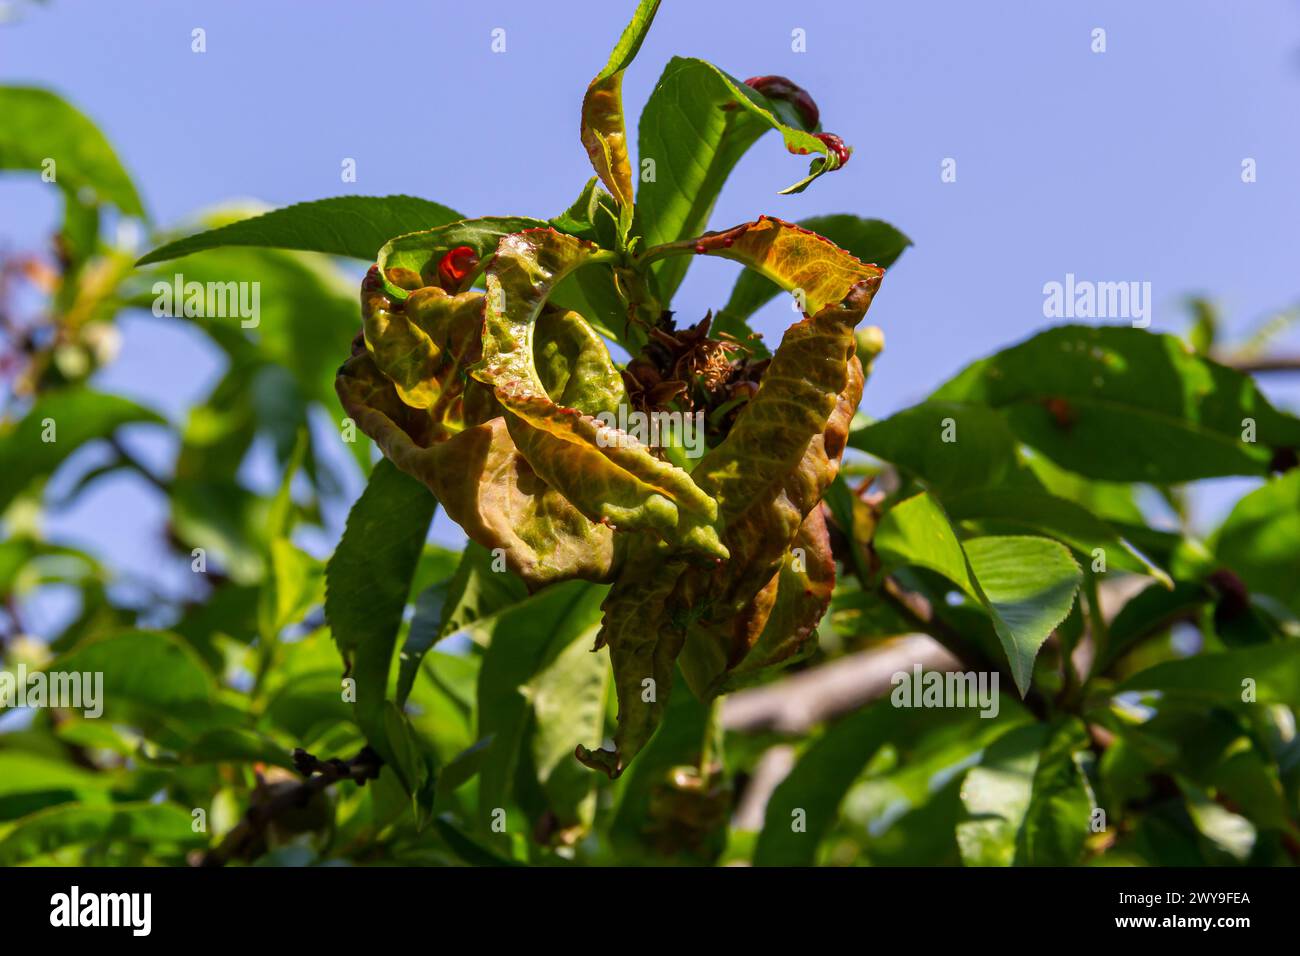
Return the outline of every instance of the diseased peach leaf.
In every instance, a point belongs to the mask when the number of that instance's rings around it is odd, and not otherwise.
[[[717,538],[715,502],[698,488],[685,471],[659,459],[634,438],[592,417],[596,401],[579,408],[559,404],[549,396],[536,368],[534,338],[538,318],[554,285],[583,265],[608,261],[611,255],[582,240],[547,229],[532,229],[503,238],[488,268],[482,361],[470,371],[476,379],[494,388],[497,399],[511,415],[510,434],[538,473],[589,518],[627,530],[646,530],[674,544],[715,558],[727,557]],[[624,400],[622,388],[610,386],[602,396],[613,403],[601,410],[613,413]]]
[[[508,566],[532,587],[573,577],[602,580],[610,574],[614,558],[613,531],[586,519],[560,494],[539,478],[511,441],[502,416],[467,428],[449,438],[434,441],[426,414],[404,404],[367,353],[352,357],[341,369],[337,384],[340,400],[359,428],[373,439],[396,466],[424,483],[471,538],[489,549],[502,548]]]
[[[623,32],[606,65],[589,86],[582,103],[580,138],[596,172],[619,206],[621,231],[625,234],[631,221],[633,198],[633,180],[629,156],[622,98],[622,76],[637,54],[658,9],[660,0],[641,0],[630,22]]]
[[[862,267],[863,275],[844,287],[842,298],[790,327],[764,375],[757,393],[739,415],[729,435],[697,464],[691,477],[718,506],[723,542],[731,558],[708,569],[693,567],[667,553],[641,548],[632,551],[607,597],[600,641],[610,647],[620,708],[614,750],[578,751],[582,761],[616,777],[654,732],[670,693],[674,664],[691,631],[695,650],[681,659],[683,674],[700,698],[720,691],[727,669],[739,665],[762,636],[764,622],[754,617],[754,605],[779,572],[788,552],[837,472],[852,416],[861,396],[864,374],[855,353],[854,329],[864,316],[879,283],[880,271]],[[822,605],[820,595],[808,606],[782,605],[778,620],[793,622],[790,635],[769,634],[758,653],[776,662],[794,652],[816,622],[811,613]],[[816,551],[818,589],[828,585],[822,551]],[[797,231],[791,234],[799,242],[821,242]],[[819,543],[816,517],[806,533]],[[765,236],[781,235],[780,225],[761,231]],[[799,261],[786,254],[773,262]],[[652,680],[653,694],[648,698],[646,680]]]

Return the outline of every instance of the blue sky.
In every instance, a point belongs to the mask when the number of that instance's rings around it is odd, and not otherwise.
[[[973,358],[1025,337],[1043,325],[1043,285],[1063,278],[1151,282],[1156,330],[1183,330],[1185,296],[1203,292],[1220,301],[1234,330],[1300,300],[1296,231],[1300,226],[1300,5],[1293,0],[1117,2],[777,2],[770,0],[667,1],[624,86],[629,117],[639,113],[663,64],[674,54],[702,56],[737,76],[783,73],[812,91],[826,127],[857,148],[848,166],[793,198],[775,194],[805,169],[770,133],[742,162],[713,213],[715,229],[768,213],[790,219],[839,211],[888,219],[916,243],[888,275],[870,317],[886,331],[887,349],[867,390],[863,410],[878,416],[913,403]],[[423,194],[473,215],[512,213],[547,217],[567,206],[591,172],[577,138],[579,100],[633,7],[631,0],[472,3],[450,2],[314,3],[53,0],[0,27],[0,82],[49,85],[100,123],[132,173],[156,222],[175,225],[208,205],[246,197],[277,205],[351,192]],[[99,382],[178,416],[214,382],[221,363],[199,337],[173,320],[130,320],[121,359]],[[142,576],[153,566],[161,510],[125,478],[100,482],[74,511],[50,520],[51,530],[92,546]],[[7,176],[0,183],[0,242],[9,249],[41,247],[56,221],[58,202],[38,181]],[[726,262],[695,265],[674,307],[687,318],[723,303],[737,270]],[[774,301],[756,323],[769,339],[778,336],[790,313]],[[340,162],[357,159],[357,183],[340,182]],[[1283,404],[1300,405],[1300,388],[1271,389]],[[191,52],[191,30],[206,30],[207,53]],[[1245,157],[1257,161],[1258,182],[1240,181]],[[957,160],[957,182],[941,182],[943,159]],[[1225,489],[1204,499],[1210,514],[1230,500]],[[491,52],[491,32],[506,30],[506,53]],[[1093,29],[1106,30],[1106,53],[1091,50]],[[806,53],[790,49],[795,28],[806,32]]]

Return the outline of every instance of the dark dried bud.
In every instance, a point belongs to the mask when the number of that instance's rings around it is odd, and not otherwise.
[[[1294,448],[1280,447],[1275,449],[1269,465],[1271,473],[1282,474],[1300,465],[1300,456]]]
[[[1207,583],[1220,595],[1215,610],[1216,620],[1231,620],[1239,617],[1249,609],[1249,593],[1245,584],[1238,575],[1226,568],[1220,568],[1207,577]]]

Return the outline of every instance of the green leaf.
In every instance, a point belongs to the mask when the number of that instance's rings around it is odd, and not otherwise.
[[[491,746],[491,737],[476,742],[450,758],[440,770],[437,781],[438,793],[443,796],[450,794],[476,776],[480,772],[484,758]]]
[[[0,113],[6,118],[0,133],[0,168],[44,173],[43,162],[53,159],[55,180],[70,196],[85,190],[92,191],[98,201],[109,202],[127,215],[144,219],[146,215],[134,185],[103,134],[84,114],[50,91],[29,87],[0,87]]]
[[[600,603],[606,589],[581,582],[565,582],[546,589],[523,602],[505,609],[491,621],[491,636],[479,675],[477,712],[479,717],[478,738],[493,737],[482,764],[479,789],[480,827],[490,833],[493,811],[511,805],[511,788],[532,713],[530,684],[577,641],[589,648],[600,622]],[[568,751],[580,742],[581,737],[570,741]]]
[[[431,817],[436,793],[435,754],[417,734],[410,720],[392,700],[384,700],[382,707],[383,738],[391,758],[387,758],[410,795],[417,829],[423,829]]]
[[[249,764],[260,762],[290,770],[295,768],[291,752],[266,735],[235,727],[222,727],[205,732],[181,752],[180,761],[184,764],[230,763]]]
[[[56,308],[67,309],[77,296],[79,283],[75,281],[90,258],[98,249],[101,220],[101,208],[92,201],[84,202],[82,196],[65,191],[64,198],[64,216],[58,236],[62,255],[66,257],[69,265],[64,274],[65,281],[55,296]]]
[[[123,803],[105,807],[99,806],[67,805],[49,808],[23,818],[0,840],[0,866],[12,866],[70,845],[109,841],[115,845],[135,845],[149,848],[156,854],[168,847],[182,848],[201,846],[208,840],[206,834],[193,831],[190,811],[171,803]],[[181,854],[177,853],[161,855],[177,863]]]
[[[1167,573],[1150,561],[1111,526],[1080,505],[1035,489],[987,487],[944,497],[944,507],[953,520],[976,522],[985,533],[1003,533],[1003,528],[1036,532],[1056,538],[1073,548],[1090,564],[1097,549],[1103,552],[1107,570],[1129,571],[1153,576],[1167,590],[1174,586]]]
[[[935,392],[931,399],[989,405],[1000,410],[1017,436],[1061,466],[1093,479],[1171,483],[1221,476],[1267,474],[1275,451],[1300,447],[1300,420],[1275,410],[1249,377],[1192,353],[1178,338],[1133,328],[1070,325],[1054,328],[970,366]]]
[[[318,560],[295,546],[289,539],[293,527],[295,506],[291,495],[293,479],[301,468],[306,454],[308,437],[305,429],[300,431],[276,494],[272,500],[266,526],[269,542],[269,577],[259,596],[259,629],[262,639],[268,646],[274,642],[283,628],[300,619],[311,608],[321,603],[324,595],[324,567]]]
[[[1233,706],[1278,703],[1293,707],[1300,706],[1300,656],[1293,641],[1235,649],[1225,653],[1201,654],[1157,664],[1129,677],[1118,687],[1118,691],[1158,691],[1167,697],[1203,705]]]
[[[1011,866],[1015,860],[1017,836],[1030,805],[1039,749],[1048,733],[1045,726],[1035,724],[1012,729],[989,746],[980,765],[967,772],[962,791],[962,799],[970,819],[958,824],[957,839],[963,861],[967,866]]]
[[[144,265],[224,246],[251,246],[319,252],[373,261],[384,244],[393,237],[450,223],[465,217],[435,202],[403,195],[385,197],[343,196],[296,204],[167,243],[142,257],[137,264]]]
[[[186,717],[207,716],[218,693],[215,678],[197,655],[183,640],[172,634],[159,631],[130,630],[110,634],[87,641],[54,660],[47,669],[52,672],[102,675],[102,703],[109,717],[122,713],[116,708],[142,709],[157,717]]]
[[[177,479],[171,482],[171,520],[177,539],[189,548],[203,548],[209,560],[217,557],[223,572],[240,585],[258,584],[265,575],[268,544],[265,535],[265,522],[269,503],[250,492],[233,480]]]
[[[990,744],[979,766],[967,772],[961,795],[970,819],[958,824],[956,837],[966,866],[1065,866],[1077,864],[1089,830],[1094,803],[1091,790],[1074,753],[1087,745],[1087,735],[1078,720],[1070,719],[1051,725],[1033,724],[1013,729]]]
[[[934,571],[956,584],[967,594],[977,598],[978,593],[970,574],[966,557],[951,525],[935,499],[930,494],[922,493],[899,502],[889,509],[880,521],[873,539],[874,549],[886,563],[925,568]]]
[[[514,867],[524,865],[518,861],[500,855],[490,850],[463,832],[451,815],[444,814],[434,819],[434,823],[439,835],[452,851],[464,862],[472,866],[485,867]]]
[[[1148,587],[1126,602],[1107,627],[1104,645],[1099,648],[1093,668],[1095,674],[1105,673],[1115,661],[1143,639],[1165,631],[1178,620],[1196,616],[1199,609],[1211,600],[1212,596],[1208,588],[1198,583],[1178,581],[1171,590],[1157,583]]]
[[[781,134],[788,151],[816,155],[808,176],[783,192],[799,192],[823,173],[840,167],[835,152],[809,132],[783,124],[774,111],[776,107],[766,97],[703,60],[674,57],[665,68],[640,118],[638,139],[640,161],[654,160],[654,178],[643,176],[637,191],[637,226],[648,247],[668,243],[703,233],[722,186],[741,157],[766,130],[775,129]],[[654,269],[662,301],[667,305],[684,277],[689,260],[661,262]]]
[[[620,228],[624,236],[631,221],[633,197],[633,179],[628,149],[622,98],[622,80],[624,72],[636,56],[657,12],[660,0],[640,0],[632,19],[625,29],[602,71],[593,79],[583,99],[580,137],[598,176],[613,196],[620,209]]]
[[[1044,538],[1021,536],[985,537],[959,542],[943,511],[929,494],[920,494],[898,503],[883,517],[874,539],[876,551],[888,563],[927,568],[946,577],[988,611],[1022,697],[1031,683],[1034,659],[1043,642],[1068,615],[1083,574],[1065,546]]]
[[[863,218],[849,214],[834,214],[798,220],[795,225],[824,237],[863,262],[888,269],[911,243],[910,239],[890,224],[880,220]],[[781,291],[779,286],[759,274],[747,271],[738,278],[727,303],[715,317],[712,333],[726,332],[742,339],[750,333],[745,320]]]
[[[0,513],[35,480],[49,477],[65,459],[86,442],[109,437],[122,425],[137,423],[163,424],[163,419],[154,412],[124,398],[79,387],[43,393],[20,421],[0,434]]]
[[[386,703],[390,668],[397,634],[436,503],[423,486],[384,459],[376,464],[365,490],[352,507],[342,539],[327,566],[325,612],[334,639],[356,683],[355,715],[358,725],[383,759],[397,768],[397,744],[390,742]],[[409,791],[415,790],[415,781],[404,779]]]
[[[631,338],[639,329],[628,329],[629,302],[616,282],[613,268],[598,265],[574,272],[557,284],[550,297],[551,303],[560,308],[575,310],[601,335],[633,350]],[[596,186],[597,178],[593,177],[587,184],[578,200],[562,214],[549,220],[549,225],[558,231],[609,248],[617,248],[618,211],[614,198]]]
[[[1287,474],[1271,481],[1239,500],[1215,536],[1214,551],[1216,558],[1240,577],[1252,592],[1262,592],[1286,603],[1293,612],[1300,614],[1300,469],[1293,469]]]
[[[851,433],[849,443],[851,447],[869,453],[922,479],[934,490],[946,496],[955,492],[1014,484],[1034,487],[1038,483],[1021,466],[1016,439],[999,413],[983,406],[931,401],[914,406]]]
[[[995,719],[981,716],[981,710],[969,708],[935,709],[915,713],[919,726],[910,730],[911,740],[896,735],[889,748],[851,788],[840,805],[841,832],[852,832],[862,849],[861,859],[875,866],[950,866],[960,863],[955,827],[966,814],[959,795],[967,769],[978,762],[984,749],[1013,726],[1030,717],[1007,698],[998,697],[999,716]]]
[[[75,800],[79,802],[95,802],[94,795],[111,787],[116,777],[81,768],[64,760],[16,750],[0,751],[0,820],[9,819],[16,798],[41,797],[43,806]]]
[[[593,652],[592,645],[599,622],[594,617],[587,630],[580,632],[528,681],[525,692],[533,711],[533,729],[530,737],[531,761],[559,828],[591,827],[596,811],[596,778],[574,758],[575,746],[596,747],[603,742],[607,695],[610,684],[610,664],[606,655]],[[557,633],[554,640],[559,644],[578,629],[571,613],[562,633]]]
[[[518,576],[493,569],[494,556],[485,548],[471,541],[466,547],[451,581],[439,625],[440,632],[448,636],[474,626],[477,622],[487,620],[510,606],[526,599],[529,594]]]
[[[558,231],[612,249],[617,242],[611,230],[616,224],[618,213],[615,201],[611,195],[597,185],[599,181],[598,177],[592,177],[585,185],[579,196],[569,208],[559,215],[550,219],[546,224]]]
[[[238,375],[237,387],[246,393],[253,382],[257,391],[246,398],[257,405],[250,430],[286,439],[281,461],[291,448],[308,400],[320,402],[334,412],[333,378],[339,364],[340,352],[356,333],[358,322],[357,296],[328,260],[319,256],[269,249],[226,248],[210,250],[148,271],[142,276],[154,297],[165,296],[172,301],[170,312],[182,317],[183,298],[178,302],[177,283],[196,283],[204,287],[204,315],[184,317],[206,331],[231,357],[231,375]],[[232,282],[249,291],[249,298],[239,300],[253,319],[244,319],[217,290],[232,288]],[[224,403],[216,408],[216,424],[239,411],[231,385],[219,390]],[[279,366],[278,378],[261,369],[267,363]],[[256,321],[256,325],[244,329],[244,321]]]
[[[1188,813],[1197,830],[1217,852],[1223,854],[1232,862],[1239,864],[1247,863],[1255,846],[1258,836],[1257,828],[1249,819],[1223,806],[1208,793],[1184,777],[1178,777],[1178,783],[1184,794]]]
[[[753,861],[755,866],[810,866],[816,862],[818,845],[836,821],[838,808],[850,786],[876,752],[890,740],[913,714],[895,706],[886,698],[844,718],[829,728],[804,751],[794,768],[775,790],[768,802],[764,825],[757,842]]]
[[[270,578],[263,590],[265,609],[262,621],[265,634],[274,635],[288,625],[300,621],[310,609],[321,604],[324,596],[324,568],[320,561],[284,539],[271,542]]]
[[[1033,662],[1043,642],[1069,613],[1083,575],[1068,549],[1058,543],[1041,537],[976,537],[965,541],[964,548],[972,571],[990,611],[1001,643],[1011,665],[1012,674],[1022,695],[1026,693],[1032,679]]]
[[[1096,802],[1078,755],[1087,749],[1089,741],[1085,728],[1077,719],[1069,718],[1053,725],[1040,751],[1033,779],[1031,800],[1025,814],[1016,843],[1016,862],[1021,865],[1040,866],[1073,866],[1079,863],[1086,840],[1091,831],[1091,818]]]
[[[399,708],[404,707],[412,689],[425,655],[443,635],[440,629],[440,623],[451,587],[451,578],[432,584],[418,595],[415,601],[415,608],[406,637],[401,648],[398,681],[394,698]]]

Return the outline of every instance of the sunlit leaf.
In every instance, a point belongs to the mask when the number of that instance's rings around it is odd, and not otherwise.
[[[137,264],[144,265],[224,246],[251,246],[319,252],[373,261],[382,245],[393,237],[426,229],[463,219],[461,215],[440,204],[411,196],[397,195],[384,197],[347,196],[300,203],[183,238],[157,248],[141,258]]]
[[[824,237],[862,262],[888,269],[911,243],[910,239],[888,223],[847,214],[837,214],[800,219],[795,225]],[[715,333],[725,332],[742,339],[750,332],[746,321],[754,312],[781,292],[781,287],[762,275],[746,270],[739,277],[726,304],[716,315],[713,327]]]
[[[1000,410],[1016,436],[1062,466],[1092,479],[1170,483],[1227,475],[1261,475],[1268,472],[1273,455],[1300,447],[1300,420],[1276,410],[1247,376],[1194,354],[1177,338],[1133,328],[1068,325],[1047,330],[1022,343],[973,364],[935,392],[932,400],[985,404]]]
[[[1293,707],[1300,706],[1300,656],[1292,642],[1236,649],[1223,653],[1199,654],[1190,657],[1162,662],[1130,676],[1120,685],[1119,690],[1154,691],[1175,699],[1226,706],[1261,703],[1281,703]]]
[[[663,71],[639,120],[638,149],[641,162],[654,161],[654,176],[642,175],[637,192],[637,228],[649,247],[704,233],[715,201],[735,165],[763,133],[773,129],[780,133],[788,151],[798,154],[816,154],[807,176],[783,192],[799,192],[821,175],[842,165],[835,150],[807,130],[787,125],[778,117],[775,106],[762,94],[701,59],[674,57]],[[655,273],[660,295],[665,303],[671,300],[689,265],[688,259],[657,263]]]
[[[1044,538],[1023,536],[985,537],[959,541],[941,508],[928,494],[919,494],[892,507],[882,520],[874,541],[876,550],[886,562],[928,568],[951,581],[988,611],[1022,696],[1030,685],[1034,660],[1043,642],[1068,614],[1082,578],[1079,567],[1065,546]]]

